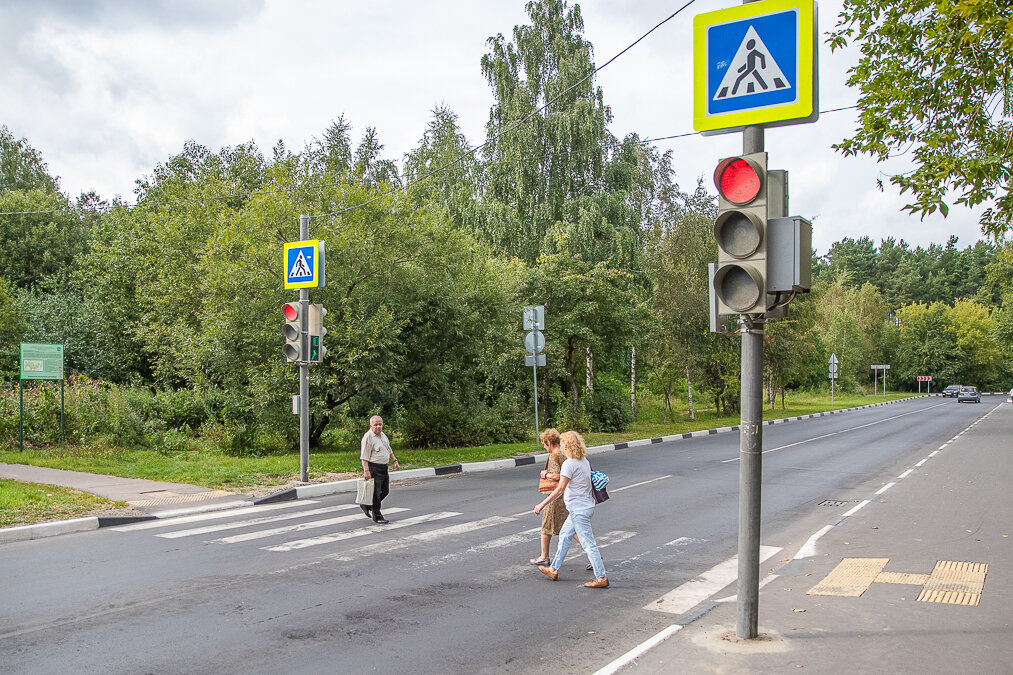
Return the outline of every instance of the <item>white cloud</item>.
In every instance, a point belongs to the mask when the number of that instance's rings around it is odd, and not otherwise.
[[[356,138],[367,125],[376,127],[387,156],[399,159],[418,143],[434,107],[445,104],[457,113],[465,134],[474,144],[482,141],[492,96],[479,68],[487,38],[526,21],[523,0],[443,0],[370,3],[318,0],[83,2],[51,0],[0,4],[0,88],[9,93],[0,104],[0,122],[39,149],[70,195],[93,188],[106,197],[131,195],[135,181],[182,148],[188,138],[214,149],[254,140],[265,154],[280,138],[293,150],[321,135],[330,122],[344,113]],[[954,232],[964,247],[979,238],[976,213],[954,208],[949,218],[929,217],[924,222],[898,211],[906,201],[889,187],[884,194],[875,189],[882,167],[867,158],[845,158],[829,147],[851,131],[853,112],[825,115],[818,123],[767,131],[766,144],[772,166],[791,171],[791,211],[814,218],[814,243],[821,252],[841,236],[902,237],[914,246],[942,243]],[[717,0],[700,0],[603,70],[597,79],[615,116],[613,131],[620,136],[636,131],[643,139],[692,132],[692,16],[728,5]],[[590,0],[582,5],[586,39],[593,43],[599,66],[680,6],[644,0]],[[679,182],[688,190],[700,174],[708,178],[718,158],[741,151],[740,135],[692,137],[659,142],[659,147],[674,149]],[[834,54],[821,50],[821,109],[852,105],[856,95],[844,86],[845,73],[854,56],[846,51]],[[832,27],[841,0],[821,3],[823,32]]]

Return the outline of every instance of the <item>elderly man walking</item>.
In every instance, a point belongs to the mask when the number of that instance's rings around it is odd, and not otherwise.
[[[389,492],[389,486],[388,463],[393,459],[395,471],[399,469],[399,463],[392,451],[388,437],[383,432],[383,419],[379,416],[373,416],[370,420],[370,428],[362,438],[360,446],[360,457],[363,468],[363,478],[368,481],[371,477],[374,481],[374,490],[372,506],[360,505],[365,514],[379,524],[388,524],[389,522],[381,513],[381,502]]]

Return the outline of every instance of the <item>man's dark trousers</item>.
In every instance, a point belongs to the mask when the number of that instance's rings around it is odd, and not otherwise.
[[[372,517],[379,520],[381,512],[381,502],[389,494],[389,480],[388,465],[370,462],[367,462],[371,476],[374,480],[374,490],[372,506]]]

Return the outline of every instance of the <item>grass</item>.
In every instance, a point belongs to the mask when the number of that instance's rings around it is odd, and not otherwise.
[[[116,502],[84,492],[62,487],[0,479],[0,527],[8,527],[50,521],[72,519],[94,514],[96,510],[121,508],[127,505],[122,502]]]
[[[16,448],[0,451],[0,462],[25,464],[134,478],[193,484],[213,488],[242,491],[255,487],[281,485],[299,477],[299,453],[260,457],[237,457],[215,452],[178,452],[164,453],[143,449],[98,448],[71,445],[66,448],[31,449],[19,454]],[[587,433],[585,437],[588,447],[645,438],[658,437],[739,424],[739,415],[719,416],[712,410],[698,410],[693,421],[685,412],[663,423],[660,406],[649,402],[641,407],[640,420],[626,431],[618,433]],[[394,446],[403,469],[483,461],[517,456],[541,451],[541,447],[529,442],[462,448],[413,449]],[[788,396],[783,411],[778,400],[774,409],[764,408],[764,420],[798,416],[907,397],[906,393],[890,394],[887,398],[856,395],[836,396],[832,406],[829,397],[799,393]],[[313,449],[310,454],[309,466],[311,480],[328,474],[357,473],[362,469],[357,450]]]

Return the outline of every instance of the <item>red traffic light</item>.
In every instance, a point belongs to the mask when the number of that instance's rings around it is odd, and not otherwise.
[[[299,312],[298,303],[286,303],[283,307],[284,314],[287,321],[296,321],[299,317]]]
[[[714,183],[721,196],[730,203],[737,205],[745,205],[754,200],[760,193],[763,187],[761,173],[757,166],[752,162],[741,157],[734,157],[722,160],[716,169],[714,175]]]

